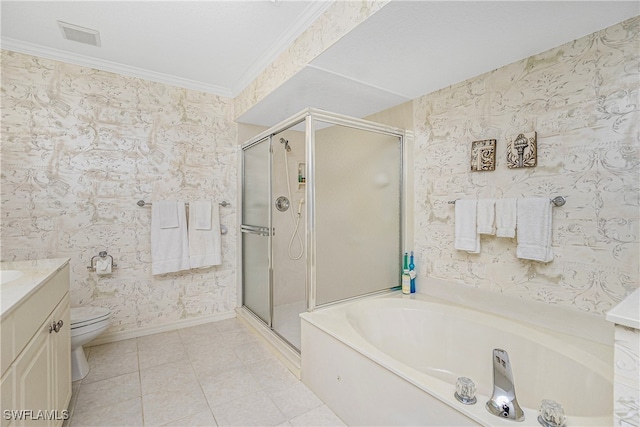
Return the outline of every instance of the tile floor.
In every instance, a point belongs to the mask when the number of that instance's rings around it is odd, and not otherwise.
[[[87,348],[86,352],[91,370],[84,379],[73,383],[73,392],[69,410],[71,417],[67,424],[73,427],[92,426],[344,426],[343,422],[280,362],[259,338],[255,335],[237,318],[174,331]]]

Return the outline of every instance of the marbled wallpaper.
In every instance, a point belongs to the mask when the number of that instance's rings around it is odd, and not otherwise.
[[[414,161],[415,185],[415,248],[419,256],[419,274],[456,281],[477,288],[506,293],[602,315],[639,286],[640,229],[640,126],[639,92],[640,18],[636,17],[575,41],[414,100],[416,141]],[[515,258],[516,239],[482,236],[482,252],[476,256],[453,248],[453,206],[447,201],[462,198],[548,196],[567,195],[567,205],[553,209],[553,241],[554,261],[547,264]],[[505,157],[507,142],[518,133],[536,131],[538,143],[538,167],[508,170]],[[470,147],[473,140],[497,139],[497,170],[490,172],[470,172]]]
[[[237,158],[233,100],[217,96],[2,50],[1,135],[1,254],[2,260],[23,260],[52,257],[71,257],[71,305],[96,305],[110,308],[113,312],[111,332],[126,331],[165,324],[184,319],[228,313],[236,306],[236,202]],[[230,232],[222,238],[223,264],[215,267],[152,277],[150,266],[150,207],[137,207],[139,198],[147,201],[169,199],[188,201],[202,199],[231,202],[231,207],[220,208],[221,222]],[[99,276],[86,270],[91,258],[103,249],[113,256],[117,265],[111,276]]]

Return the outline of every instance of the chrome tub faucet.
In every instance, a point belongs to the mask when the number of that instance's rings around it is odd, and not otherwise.
[[[493,371],[494,385],[492,397],[486,404],[487,410],[492,414],[502,418],[510,419],[516,421],[525,421],[524,413],[517,401],[515,393],[515,389],[511,367],[508,354],[505,350],[499,349],[493,349]]]

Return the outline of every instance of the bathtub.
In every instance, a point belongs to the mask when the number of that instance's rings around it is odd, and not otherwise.
[[[527,307],[516,307],[511,299],[504,307],[521,318],[508,317],[501,313],[483,311],[423,294],[407,296],[396,292],[337,305],[302,314],[302,381],[322,399],[348,425],[452,425],[537,426],[538,407],[543,398],[555,400],[564,407],[568,426],[611,426],[613,421],[613,368],[612,331],[604,319],[516,299]],[[525,413],[524,423],[501,419],[489,413],[484,407],[493,390],[492,351],[495,347],[507,350],[511,361],[517,398]],[[461,376],[471,378],[477,386],[477,404],[465,406],[454,398],[456,379]],[[489,306],[499,306],[493,295],[488,297]],[[483,298],[473,298],[474,303],[481,303]]]

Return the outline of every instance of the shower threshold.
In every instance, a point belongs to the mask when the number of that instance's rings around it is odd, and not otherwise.
[[[299,379],[301,375],[301,356],[299,352],[294,349],[290,343],[266,326],[263,321],[253,314],[250,310],[243,306],[235,309],[239,319],[243,321],[254,330],[254,332],[264,340],[277,358]]]

